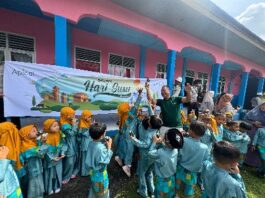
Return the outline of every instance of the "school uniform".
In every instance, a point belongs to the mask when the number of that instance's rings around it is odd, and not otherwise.
[[[65,152],[65,156],[63,159],[63,181],[69,182],[68,181],[72,178],[70,177],[75,176],[78,174],[79,170],[78,163],[77,158],[78,160],[78,147],[76,138],[77,132],[77,126],[73,126],[69,124],[63,124],[61,127],[62,132],[64,135],[64,141],[67,146],[67,151]]]
[[[38,144],[41,146],[31,148],[25,151],[20,154],[20,158],[21,162],[24,166],[24,170],[25,168],[26,174],[24,177],[24,181],[27,180],[27,185],[26,183],[27,189],[27,197],[30,198],[42,198],[43,196],[44,190],[43,173],[43,169],[42,160],[44,156],[44,155],[47,151],[47,146],[45,145],[40,145],[40,143]]]
[[[205,161],[203,167],[201,175],[204,189],[202,193],[202,198],[232,198],[236,197],[241,198],[247,198],[246,190],[245,187],[244,183],[240,174],[230,174],[225,170],[220,168],[213,163],[208,161]]]
[[[57,157],[61,157],[61,155],[65,155],[67,148],[66,144],[61,140],[61,142],[57,145],[55,145],[47,144],[48,148],[48,151],[45,156],[43,161],[44,173],[44,188],[46,193],[48,194],[52,194],[52,193],[60,190],[62,186],[62,173],[63,169],[62,164],[62,158],[58,161],[53,160]]]
[[[8,198],[23,198],[20,186],[19,181],[15,172],[12,165],[11,164],[11,160],[5,159],[1,159],[0,162],[1,171],[0,172],[0,195],[1,195]]]
[[[134,105],[130,110],[128,114],[128,118],[125,122],[121,129],[117,151],[117,155],[123,160],[125,165],[131,165],[132,163],[132,159],[134,150],[134,146],[132,142],[130,137],[130,133],[131,131],[135,133],[136,131],[137,124],[139,121],[137,114],[137,111],[139,106],[142,99],[143,98],[139,95]]]
[[[208,146],[200,142],[201,141],[190,137],[184,137],[184,143],[183,148],[179,150],[179,158],[176,176],[176,189],[180,191],[181,185],[182,184],[184,184],[184,195],[189,196],[193,195],[194,193],[194,185],[196,185],[197,181],[197,174],[201,172],[202,166],[204,161],[210,158],[209,150]]]
[[[178,158],[178,150],[176,149],[172,149],[164,146],[164,147],[157,149],[156,148],[156,144],[152,144],[150,148],[150,150],[148,154],[151,160],[154,160],[154,170],[156,177],[156,198],[165,197],[171,198],[175,196],[175,176]]]
[[[83,128],[79,129],[78,135],[80,139],[79,150],[80,152],[79,156],[80,170],[80,175],[83,176],[87,176],[89,175],[89,171],[87,169],[85,165],[86,163],[87,158],[89,158],[89,156],[87,154],[88,146],[92,139],[89,134],[89,128]]]
[[[87,155],[89,156],[86,161],[86,165],[89,171],[89,175],[91,180],[91,189],[90,187],[88,198],[108,198],[109,196],[109,181],[108,177],[107,166],[110,162],[113,152],[109,149],[100,141],[91,141],[88,146]]]
[[[247,153],[248,145],[250,141],[250,139],[248,135],[240,132],[239,131],[233,132],[227,129],[225,129],[224,132],[224,140],[231,142],[233,145],[239,149],[241,154],[245,154]]]
[[[253,146],[257,146],[257,150],[258,149],[261,162],[261,166],[259,167],[259,171],[265,173],[265,128],[260,128],[257,130],[252,143]]]

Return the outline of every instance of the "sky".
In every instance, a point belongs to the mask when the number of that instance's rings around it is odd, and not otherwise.
[[[264,40],[265,40],[265,0],[210,0],[213,2],[222,9],[237,20],[246,27],[254,33]]]

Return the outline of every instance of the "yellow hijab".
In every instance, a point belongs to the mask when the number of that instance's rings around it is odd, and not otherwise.
[[[129,103],[121,103],[118,107],[118,114],[120,122],[119,123],[119,128],[121,129],[126,120],[127,120],[129,111],[130,111],[130,108]]]
[[[16,170],[18,170],[22,168],[22,166],[19,159],[20,151],[20,139],[19,135],[18,130],[14,124],[10,122],[2,122],[4,123],[0,123],[0,144],[8,147],[9,148],[9,152],[7,156],[7,159],[14,161],[15,161]]]
[[[218,128],[217,123],[214,116],[210,116],[210,121],[212,129],[214,134],[217,135],[219,134],[219,132]]]
[[[59,132],[51,132],[50,129],[51,125],[55,122],[59,122],[57,120],[53,119],[47,119],[47,121],[46,119],[44,123],[44,127],[43,129],[45,133],[48,133],[47,139],[46,143],[53,146],[58,146],[60,143],[61,138],[61,134],[60,130]]]
[[[181,120],[183,125],[187,124],[188,120],[187,122],[187,117],[184,111],[182,109],[180,113],[181,115]]]
[[[79,129],[84,128],[89,128],[91,124],[91,119],[90,121],[86,121],[87,116],[88,117],[91,117],[92,116],[92,112],[88,110],[84,110],[81,115],[79,125],[78,124]]]
[[[73,118],[75,114],[75,111],[70,107],[64,107],[61,109],[60,116],[60,124],[61,126],[65,124],[71,124],[72,126],[73,122],[68,118]]]
[[[29,134],[31,130],[35,127],[36,129],[36,126],[32,125],[28,125],[24,127],[19,130],[19,134],[21,139],[21,144],[20,149],[21,153],[22,153],[32,148],[37,147],[37,141],[38,140],[29,138]]]

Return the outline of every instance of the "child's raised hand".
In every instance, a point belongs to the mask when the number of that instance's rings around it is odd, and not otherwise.
[[[5,146],[1,146],[0,149],[0,159],[6,159],[9,152],[9,148]]]
[[[111,149],[112,145],[112,138],[109,137],[107,141],[106,142],[107,148],[110,149]]]
[[[157,144],[158,143],[162,141],[161,137],[156,135],[154,135],[152,139],[153,143]]]
[[[43,134],[41,137],[41,141],[42,143],[46,143],[47,139],[47,137],[48,133],[47,135]]]

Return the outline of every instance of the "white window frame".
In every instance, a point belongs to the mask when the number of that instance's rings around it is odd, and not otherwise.
[[[11,61],[11,52],[23,53],[25,54],[32,55],[32,63],[36,63],[37,56],[36,53],[36,39],[35,37],[22,34],[16,33],[11,32],[3,31],[0,30],[1,33],[5,33],[6,37],[6,47],[4,48],[5,54],[5,60],[7,61]],[[23,37],[33,39],[34,43],[33,48],[34,46],[34,51],[32,52],[30,51],[15,49],[7,47],[9,46],[7,34],[8,35],[9,34],[10,34]],[[1,48],[3,48],[2,46]]]
[[[129,56],[121,54],[118,54],[110,52],[108,54],[108,75],[109,73],[110,75],[109,71],[110,67],[109,69],[110,66],[114,66],[125,67],[123,68],[133,70],[133,74],[135,74],[129,78],[135,78],[136,64],[136,58]],[[114,65],[110,64],[110,55],[112,55],[121,56],[122,58],[122,65]],[[123,61],[124,57],[134,59],[135,62],[134,67],[127,67],[123,65]]]
[[[77,45],[75,45],[74,48],[74,68],[76,68],[76,60],[77,62],[76,53],[76,48],[81,48],[87,50],[96,51],[100,53],[100,62],[96,62],[94,63],[99,63],[100,65],[100,69],[99,73],[101,73],[102,69],[102,51],[100,50],[98,50],[90,48],[84,47]],[[81,60],[84,61],[86,60]],[[95,61],[90,61],[93,62]],[[89,71],[88,69],[87,71]]]
[[[192,79],[192,81],[193,83],[196,78],[195,75],[196,77],[196,72],[195,71],[190,69],[186,69],[185,74],[185,82],[187,82],[186,79],[187,77]],[[187,71],[193,72],[194,74],[194,76],[191,76],[187,75]]]
[[[202,91],[208,91],[209,76],[209,74],[205,72],[200,72],[197,73],[197,77],[200,81],[201,80],[202,87]],[[199,77],[199,74],[202,73],[200,74],[205,75],[206,73],[207,77],[208,78],[205,78]],[[204,87],[204,83],[206,80],[205,90],[203,89]]]
[[[223,92],[225,91],[226,79],[226,77],[224,76],[220,76],[218,83],[218,94],[222,93]],[[224,80],[223,82],[221,79],[222,77]],[[220,85],[222,85],[222,89],[221,86]],[[223,87],[223,91],[222,90]]]
[[[163,74],[164,76],[163,80],[164,79],[168,78],[167,77],[167,64],[165,63],[158,62],[156,65],[156,73],[155,78],[159,78],[156,76],[159,74]],[[160,72],[157,70],[158,68],[159,63],[161,65],[165,65],[165,72]]]

